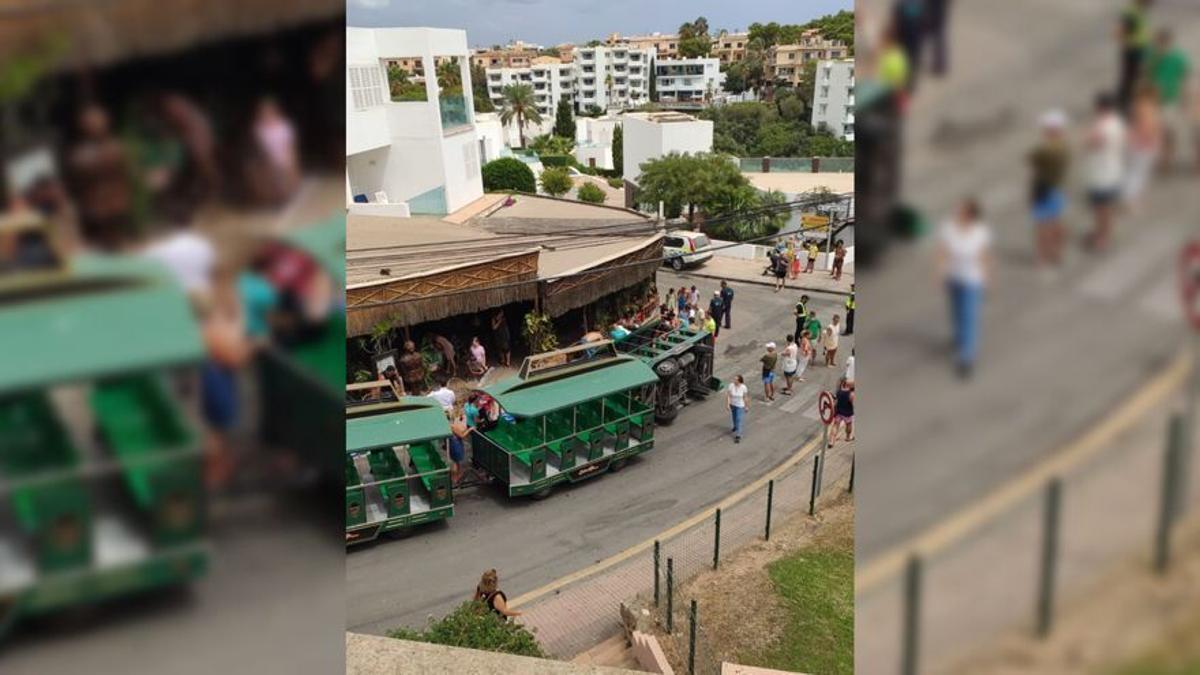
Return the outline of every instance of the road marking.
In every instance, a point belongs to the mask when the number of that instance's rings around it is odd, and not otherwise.
[[[780,406],[780,409],[789,413],[793,413],[800,409],[803,405],[811,400],[809,391],[806,391],[807,387],[797,387],[793,394],[785,403]]]
[[[907,542],[894,546],[867,565],[860,567],[855,577],[856,594],[861,595],[902,572],[910,556],[915,554],[928,558],[990,521],[1019,500],[1042,488],[1050,478],[1060,475],[1093,455],[1129,428],[1185,381],[1192,368],[1190,353],[1185,350],[1176,357],[1171,364],[1129,397],[1111,414],[1085,434],[1048,456],[1046,460],[998,488],[961,512],[927,529]]]
[[[1153,286],[1151,290],[1144,295],[1139,302],[1139,308],[1153,317],[1170,321],[1180,321],[1184,319],[1180,295],[1179,280],[1173,275],[1167,275]]]
[[[653,547],[654,541],[665,541],[698,524],[711,518],[716,508],[727,509],[753,492],[761,488],[797,464],[819,447],[820,438],[819,434],[801,447],[787,459],[774,469],[750,484],[729,495],[716,505],[706,508],[687,519],[659,534],[596,563],[515,598],[508,603],[508,607],[516,607],[527,604],[559,589],[613,567],[639,553]]]
[[[1112,258],[1105,261],[1079,284],[1077,289],[1084,294],[1102,300],[1117,300],[1129,290],[1153,268],[1168,265],[1174,260],[1174,254],[1179,242],[1176,233],[1161,229],[1156,229],[1139,239],[1134,246],[1130,246]]]

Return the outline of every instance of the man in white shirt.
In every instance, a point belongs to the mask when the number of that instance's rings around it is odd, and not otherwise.
[[[448,388],[445,381],[438,381],[438,387],[427,396],[436,399],[445,411],[449,411],[453,410],[456,401],[456,397],[453,391]]]
[[[142,252],[145,257],[161,262],[170,271],[189,294],[205,296],[211,292],[213,274],[216,258],[215,248],[207,238],[189,227],[182,227],[171,234],[147,246]]]
[[[847,362],[844,377],[847,381],[853,383],[855,379],[855,362],[856,360],[853,348],[851,354],[847,359]]]
[[[1105,249],[1109,245],[1116,210],[1125,176],[1126,138],[1127,134],[1125,123],[1117,111],[1116,103],[1112,95],[1104,93],[1098,96],[1095,103],[1095,117],[1089,130],[1086,143],[1088,193],[1095,217],[1094,230],[1088,243],[1090,247],[1097,251]]]

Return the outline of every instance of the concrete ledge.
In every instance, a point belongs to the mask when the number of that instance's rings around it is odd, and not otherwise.
[[[519,673],[526,675],[627,675],[639,672],[629,670],[510,655],[484,651],[401,640],[364,634],[346,633],[346,675],[385,675],[415,673],[425,674],[486,675],[497,673]]]

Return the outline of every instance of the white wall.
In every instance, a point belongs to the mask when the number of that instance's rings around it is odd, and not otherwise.
[[[623,125],[623,178],[628,181],[635,182],[640,174],[639,165],[649,159],[660,156],[661,138],[660,125],[641,119],[626,115]]]
[[[503,156],[503,151],[507,146],[505,130],[500,122],[497,114],[493,113],[476,114],[475,122],[476,132],[484,147],[484,152],[481,158],[481,165]]]
[[[624,155],[623,175],[625,179],[635,183],[640,172],[640,163],[674,152],[685,154],[712,151],[713,123],[707,120],[695,120],[684,122],[655,122],[636,114],[625,114],[623,123],[624,133],[623,149]]]
[[[609,144],[590,144],[588,145],[580,145],[576,147],[573,154],[579,162],[585,166],[590,166],[589,161],[594,159],[596,168],[611,170],[613,168],[612,151],[612,146]]]
[[[448,211],[452,212],[483,196],[483,192],[477,136],[473,132],[448,135],[444,140],[442,146],[442,159],[445,182],[446,199]]]
[[[390,146],[365,152],[348,155],[346,159],[346,172],[350,187],[351,197],[356,194],[366,194],[369,198],[376,192],[384,189],[384,179]],[[389,200],[394,201],[398,199],[398,195],[389,195]]]
[[[853,74],[854,62],[847,60],[827,61],[818,62],[814,86],[811,124],[815,129],[823,124],[835,136],[852,139],[853,129],[846,130],[847,114],[853,115],[853,91],[854,81]]]

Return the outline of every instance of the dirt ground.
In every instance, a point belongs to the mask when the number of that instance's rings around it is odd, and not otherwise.
[[[833,501],[824,504],[815,519],[800,513],[772,528],[772,541],[753,543],[723,562],[718,570],[703,573],[678,589],[679,606],[686,607],[693,597],[702,609],[699,623],[703,629],[703,639],[698,641],[707,645],[709,654],[697,655],[697,661],[738,663],[745,655],[766,653],[780,638],[789,617],[768,574],[767,565],[812,544],[823,545],[842,544],[854,546],[854,507],[852,495],[844,492]],[[659,631],[657,637],[676,672],[687,672],[686,664],[688,644],[686,620],[681,625],[677,616],[674,637]]]
[[[1030,637],[1028,630],[1009,634],[942,671],[975,675],[1104,673],[1138,675],[1195,673],[1200,661],[1200,535],[1200,519],[1194,519],[1177,530],[1174,563],[1168,576],[1160,577],[1152,573],[1147,554],[1121,562],[1094,587],[1059,607],[1059,618],[1051,638],[1043,643]]]

